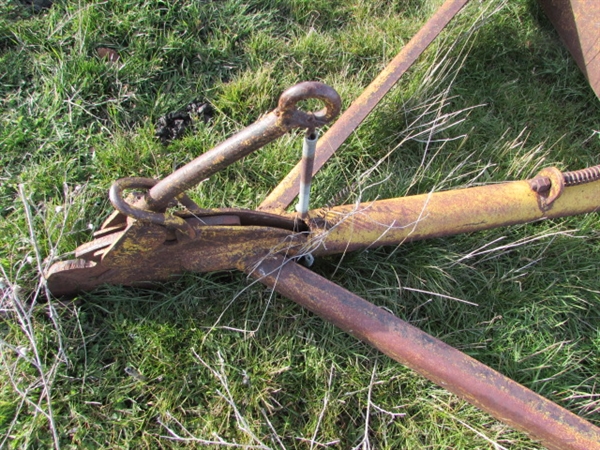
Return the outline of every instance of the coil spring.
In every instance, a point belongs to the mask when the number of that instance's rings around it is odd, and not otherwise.
[[[575,171],[567,172],[563,173],[564,181],[566,186],[573,186],[586,183],[595,181],[600,180],[600,165],[591,167]]]
[[[358,185],[358,181],[356,181],[351,184],[345,187],[339,192],[332,197],[318,212],[318,217],[323,220],[325,220],[328,213],[332,208],[339,205],[342,201],[347,199],[349,195]]]
[[[358,186],[358,182],[353,182],[352,184],[345,187],[339,192],[332,197],[332,199],[327,202],[324,209],[328,210],[333,208],[334,206],[338,206],[342,201],[346,200],[351,192]]]

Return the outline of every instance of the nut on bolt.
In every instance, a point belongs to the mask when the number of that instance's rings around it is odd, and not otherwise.
[[[554,201],[562,194],[565,185],[563,173],[555,167],[549,167],[541,170],[534,178],[529,181],[532,190],[539,194],[540,204],[543,210],[549,209]]]

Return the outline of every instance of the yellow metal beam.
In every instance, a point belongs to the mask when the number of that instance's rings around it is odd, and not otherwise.
[[[501,184],[461,189],[337,207],[326,210],[311,211],[313,233],[310,244],[316,255],[332,254],[382,245],[397,245],[403,242],[470,232],[551,218],[574,215],[596,211],[600,208],[600,181],[565,188],[560,196],[550,205],[546,205],[545,196],[534,191],[528,181],[516,181]]]

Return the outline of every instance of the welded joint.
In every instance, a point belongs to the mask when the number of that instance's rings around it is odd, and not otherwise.
[[[564,190],[565,182],[563,173],[558,169],[554,167],[549,167],[541,170],[533,179],[528,180],[532,190],[538,194],[538,200],[540,208],[544,211],[550,209],[555,200],[558,199]]]

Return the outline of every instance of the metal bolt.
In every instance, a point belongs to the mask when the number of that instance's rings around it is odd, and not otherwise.
[[[537,176],[529,181],[532,190],[538,193],[544,193],[550,190],[552,185],[550,178],[543,176]]]

